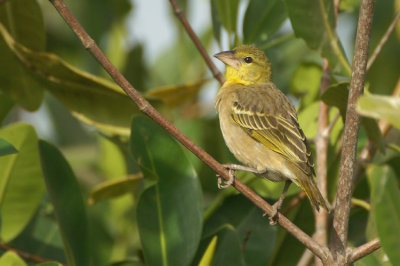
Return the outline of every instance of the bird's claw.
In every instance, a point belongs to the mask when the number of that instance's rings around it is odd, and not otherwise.
[[[235,170],[228,168],[229,178],[229,180],[225,180],[219,175],[217,175],[218,181],[217,185],[219,189],[225,189],[232,185],[234,183],[235,177],[234,175],[235,171]]]

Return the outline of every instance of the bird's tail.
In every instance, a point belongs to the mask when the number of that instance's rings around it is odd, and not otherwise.
[[[305,178],[300,186],[305,192],[308,197],[314,208],[318,211],[320,206],[325,209],[328,213],[331,212],[332,208],[328,201],[323,197],[318,188],[313,178],[311,177],[307,177],[309,178]]]

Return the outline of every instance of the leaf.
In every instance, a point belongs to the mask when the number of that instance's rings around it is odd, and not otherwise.
[[[64,244],[68,264],[73,266],[78,265],[90,265],[91,258],[90,255],[90,242],[88,228],[88,221],[86,215],[85,207],[79,185],[70,166],[58,149],[45,141],[39,140],[39,146],[43,171],[45,178],[48,193],[54,208],[55,215],[60,229]]]
[[[369,94],[371,95],[364,95],[359,98],[357,104],[357,111],[362,115],[378,119],[382,119],[387,121],[400,130],[400,122],[399,118],[400,108],[400,97],[389,96],[375,95]]]
[[[7,94],[1,91],[1,87],[0,90],[0,122],[1,124],[10,112],[14,106],[15,104],[12,100]]]
[[[302,62],[296,69],[290,81],[290,92],[297,97],[301,98],[301,104],[303,107],[308,105],[315,101],[318,96],[321,83],[322,70],[320,66],[314,63]]]
[[[115,198],[121,196],[125,194],[134,192],[138,186],[139,181],[143,178],[142,174],[135,174],[137,175],[132,175],[124,179],[112,180],[104,182],[94,188],[91,192],[89,197],[88,202],[92,205],[102,200],[110,199]]]
[[[223,27],[227,30],[229,34],[236,33],[237,22],[237,18],[239,6],[239,0],[211,0],[213,5],[215,6],[216,13]]]
[[[351,70],[343,49],[335,30],[336,24],[333,3],[331,0],[285,0],[286,5],[289,17],[296,36],[304,39],[310,48],[316,50],[324,57],[328,59],[331,67],[334,72],[346,76],[350,76]]]
[[[243,24],[243,29],[244,43],[252,44],[253,43],[260,46],[266,43],[270,38],[281,26],[287,17],[286,9],[282,0],[274,0],[270,1],[258,0],[250,0],[249,4],[246,11]]]
[[[325,92],[321,95],[321,100],[325,102],[326,104],[330,106],[334,106],[338,108],[344,121],[345,120],[347,106],[348,96],[348,92],[349,82],[340,82],[342,83],[337,83],[332,85],[327,88]]]
[[[142,117],[135,117],[132,121],[131,150],[145,177],[145,189],[140,197],[137,208],[137,219],[146,265],[187,265],[192,259],[196,251],[200,239],[202,224],[202,195],[199,181],[193,168],[182,148],[173,138],[158,125],[150,119]]]
[[[210,80],[202,80],[195,82],[190,83],[176,86],[169,86],[157,88],[151,90],[146,93],[146,97],[150,99],[153,98],[159,100],[163,102],[171,108],[181,105],[194,99],[198,96],[199,91],[205,83]]]
[[[63,264],[56,262],[45,262],[43,263],[37,264],[34,266],[63,266]]]
[[[9,30],[13,38],[30,49],[37,51],[43,51],[45,47],[45,31],[43,18],[41,10],[36,0],[15,0],[11,1],[5,1],[0,4],[0,26]],[[0,78],[1,82],[0,89],[7,93],[13,100],[27,110],[32,111],[38,109],[42,101],[44,93],[41,85],[31,77],[26,69],[20,64],[18,60],[11,51],[7,49],[7,45],[4,40],[0,36]]]
[[[223,265],[223,263],[218,264],[224,257],[236,262],[236,265],[241,264],[241,260],[244,260],[246,265],[266,265],[271,257],[275,242],[277,229],[268,225],[268,219],[263,216],[261,211],[250,202],[241,196],[231,196],[225,200],[220,208],[214,212],[212,216],[208,219],[204,227],[202,243],[201,247],[205,248],[204,244],[208,245],[211,236],[218,235],[218,243],[214,255],[213,265]],[[234,233],[239,241],[238,243],[227,241],[223,237],[230,237]],[[219,235],[224,228],[232,232],[228,235]],[[240,248],[239,254],[233,254],[232,248],[236,248],[237,244]],[[204,254],[199,248],[200,254]],[[229,263],[225,265],[233,265]]]
[[[2,241],[7,242],[11,241],[22,232],[32,218],[38,207],[42,199],[44,192],[44,186],[40,164],[39,152],[37,145],[37,136],[32,126],[20,123],[22,124],[14,124],[0,130],[0,137],[10,143],[19,151],[18,153],[0,157],[0,189],[1,223],[1,237]]]
[[[211,240],[204,254],[199,263],[199,266],[206,266],[211,265],[212,260],[213,260],[216,247],[218,241],[218,237],[216,236],[214,236]]]
[[[11,251],[6,251],[0,258],[0,266],[27,266],[23,259],[20,258],[15,252]]]
[[[372,166],[367,169],[368,178],[371,189],[371,201],[375,218],[376,229],[383,248],[393,265],[400,265],[400,239],[398,236],[398,232],[400,232],[400,192],[399,185],[394,172],[389,166]]]
[[[10,154],[17,153],[18,151],[12,144],[5,140],[1,138],[0,139],[0,156],[2,156]]]
[[[131,116],[140,112],[137,107],[131,100],[122,90],[121,88],[107,80],[93,75],[78,69],[70,65],[54,54],[39,52],[35,52],[21,45],[14,40],[4,28],[0,24],[0,32],[7,42],[9,49],[18,57],[22,64],[30,70],[37,80],[62,103],[73,112],[76,117],[89,125],[93,125],[101,129],[110,133],[125,135],[129,135],[129,127]]]

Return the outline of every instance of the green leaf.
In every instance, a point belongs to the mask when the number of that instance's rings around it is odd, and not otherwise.
[[[375,219],[376,229],[383,248],[393,265],[400,265],[400,239],[398,236],[398,232],[400,232],[400,190],[396,175],[392,169],[388,166],[372,166],[367,169],[367,174],[371,189],[371,200],[373,211],[375,214]]]
[[[378,119],[382,119],[387,121],[400,130],[400,122],[399,118],[400,108],[400,98],[391,96],[374,95],[370,94],[371,95],[364,95],[359,98],[357,104],[357,111],[362,115]]]
[[[2,156],[10,154],[17,153],[18,151],[12,144],[5,140],[1,138],[0,139],[0,156]]]
[[[8,30],[13,38],[30,49],[37,51],[43,51],[45,47],[45,31],[43,17],[39,6],[36,0],[15,0],[11,1],[5,1],[0,4],[0,25]],[[0,81],[1,79],[0,89],[7,93],[14,101],[29,111],[33,111],[39,108],[44,95],[42,86],[30,76],[27,70],[19,62],[12,52],[8,48],[3,38],[0,37]]]
[[[63,264],[56,262],[47,262],[43,263],[37,264],[34,266],[63,266]]]
[[[139,181],[144,177],[140,174],[135,174],[137,175],[132,175],[124,179],[112,180],[104,182],[94,188],[89,197],[88,201],[90,205],[97,203],[98,201],[115,198],[121,196],[125,194],[134,192],[138,186]]]
[[[10,112],[14,106],[15,104],[13,100],[5,93],[0,90],[0,123],[1,124]]]
[[[131,150],[147,181],[146,188],[140,197],[137,208],[137,218],[140,236],[143,248],[146,265],[187,265],[192,259],[196,251],[200,239],[202,224],[202,195],[199,181],[194,170],[183,149],[173,138],[158,125],[150,119],[142,117],[135,117],[132,121]]]
[[[207,221],[204,227],[202,243],[198,253],[203,254],[202,249],[209,245],[210,237],[218,235],[218,242],[214,256],[213,265],[224,265],[216,263],[226,257],[228,257],[240,265],[241,260],[245,261],[246,265],[266,265],[271,257],[275,243],[277,228],[268,225],[268,219],[262,215],[261,211],[245,198],[240,196],[232,196],[226,199],[220,207]],[[238,254],[233,254],[231,247],[235,248],[237,244],[233,242],[224,240],[225,235],[221,236],[219,232],[224,228],[234,232],[239,241],[240,251],[237,251]],[[228,263],[225,265],[234,265]],[[233,237],[229,235],[229,238]]]
[[[59,150],[47,142],[40,140],[39,144],[42,166],[49,195],[54,208],[55,215],[61,231],[65,249],[68,264],[73,266],[77,265],[90,265],[91,258],[90,255],[90,246],[88,222],[86,215],[85,207],[81,192],[76,178],[70,166]]]
[[[348,95],[349,91],[348,90],[349,83],[347,82],[340,82],[342,83],[338,83],[334,84],[327,88],[327,89],[321,96],[321,100],[325,102],[326,104],[330,106],[334,106],[338,108],[343,118],[343,120],[345,120],[347,107]]]
[[[213,260],[216,247],[218,241],[218,237],[217,236],[213,236],[211,240],[207,247],[207,248],[199,263],[199,266],[206,266],[211,265],[212,260]]]
[[[0,258],[0,266],[27,266],[27,265],[23,259],[18,256],[15,252],[11,251],[6,251]]]
[[[324,57],[328,59],[331,67],[334,72],[343,75],[350,76],[351,70],[343,49],[337,35],[335,30],[336,24],[333,3],[331,0],[285,0],[290,20],[296,36],[304,39],[310,48],[316,50]]]
[[[237,24],[237,20],[239,4],[240,0],[211,0],[213,5],[215,6],[216,13],[223,27],[227,30],[229,34],[236,33]]]
[[[301,98],[301,103],[302,107],[307,106],[316,100],[318,96],[321,84],[322,70],[320,66],[314,63],[302,62],[296,69],[291,79],[290,84],[290,92],[297,97]]]
[[[38,207],[42,199],[44,191],[44,186],[40,163],[39,153],[37,145],[37,136],[32,126],[25,124],[14,124],[0,130],[0,138],[7,140],[10,143],[19,151],[18,153],[0,157],[0,189],[1,223],[1,237],[2,241],[8,242],[18,236],[32,218]]]
[[[24,66],[30,69],[37,80],[62,103],[71,110],[76,117],[89,125],[93,125],[101,129],[110,133],[125,135],[129,135],[129,126],[132,115],[140,112],[132,100],[115,84],[109,81],[78,69],[67,63],[54,54],[35,52],[27,48],[16,42],[8,32],[0,25],[0,32],[7,42],[9,48],[19,59]]]
[[[282,0],[274,0],[270,1],[258,0],[250,0],[249,4],[246,11],[244,19],[243,26],[244,43],[252,44],[253,43],[259,46],[265,44],[276,31],[281,27],[282,23],[286,20],[287,16],[286,10],[284,4]]]

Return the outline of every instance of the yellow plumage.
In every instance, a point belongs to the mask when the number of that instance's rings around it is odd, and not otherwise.
[[[237,166],[227,166],[235,170],[249,170],[263,177],[273,181],[292,181],[305,191],[313,206],[318,210],[320,205],[328,211],[330,211],[329,203],[323,198],[318,189],[313,178],[315,174],[311,152],[304,134],[299,125],[295,108],[288,98],[271,82],[271,66],[268,59],[262,51],[252,46],[242,45],[232,51],[222,52],[214,56],[226,64],[226,81],[219,91],[216,98],[216,106],[219,116],[221,129],[226,143],[232,153],[247,167]],[[279,209],[287,189],[287,184],[278,205],[276,209]]]

